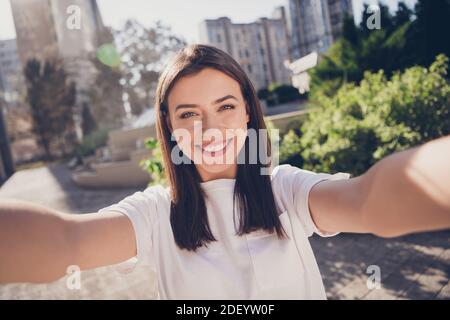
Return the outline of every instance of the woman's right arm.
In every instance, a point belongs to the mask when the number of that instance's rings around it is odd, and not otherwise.
[[[0,283],[25,282],[38,283],[54,281],[66,275],[67,268],[72,265],[78,266],[81,270],[114,264],[124,261],[136,255],[136,243],[134,229],[128,217],[118,212],[113,212],[82,214],[67,214],[41,206],[22,201],[8,200],[0,200]]]

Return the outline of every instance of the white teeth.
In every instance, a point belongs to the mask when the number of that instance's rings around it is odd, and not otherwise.
[[[232,139],[230,139],[226,141],[219,144],[213,145],[208,145],[203,148],[201,146],[197,146],[199,147],[203,150],[201,151],[210,152],[216,152],[220,151],[226,147],[227,145]]]
[[[222,150],[225,146],[227,144],[223,143],[220,143],[222,144],[219,144],[212,146],[209,145],[201,149],[205,150],[203,151],[212,152],[216,152]]]

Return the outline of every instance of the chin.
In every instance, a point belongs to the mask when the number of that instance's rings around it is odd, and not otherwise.
[[[235,166],[236,165],[235,163],[229,164],[208,164],[204,163],[200,165],[196,165],[198,169],[204,172],[211,173],[220,173],[229,170]]]

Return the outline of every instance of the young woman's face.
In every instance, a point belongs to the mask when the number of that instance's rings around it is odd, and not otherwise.
[[[174,85],[168,97],[169,119],[169,126],[182,152],[193,161],[197,168],[203,181],[223,177],[234,177],[236,170],[237,155],[245,143],[247,132],[247,124],[249,120],[246,103],[242,95],[239,83],[227,75],[217,70],[210,68],[205,68],[199,73],[181,78]]]

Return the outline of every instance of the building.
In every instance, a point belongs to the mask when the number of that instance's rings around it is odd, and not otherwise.
[[[256,90],[266,88],[272,83],[290,83],[290,75],[289,70],[285,68],[285,61],[289,59],[289,43],[285,15],[283,6],[275,10],[272,18],[261,18],[252,23],[232,23],[230,19],[226,17],[222,17],[217,19],[211,19],[203,21],[200,26],[200,43],[209,44],[219,48],[228,53],[241,65],[255,86]]]
[[[328,9],[331,28],[333,42],[342,36],[343,26],[343,22],[346,15],[353,17],[353,9],[351,0],[328,0]]]
[[[61,60],[71,80],[77,84],[77,96],[75,120],[78,138],[81,139],[81,114],[82,106],[89,103],[89,97],[88,93],[95,80],[96,71],[92,61],[97,48],[101,43],[102,37],[106,32],[95,0],[13,0],[11,4],[17,38],[17,47],[21,65],[25,66],[28,60],[34,58],[42,61],[49,60]],[[79,27],[68,24],[69,19],[73,19],[74,15],[79,15]]]
[[[23,90],[23,85],[24,85],[22,73],[22,69],[17,50],[17,44],[15,39],[11,39],[9,40],[0,40],[0,99],[4,99],[6,107],[12,107],[16,105],[19,98],[20,91]]]
[[[287,21],[288,29],[291,39],[291,56],[292,60],[300,58],[312,52],[316,51],[319,53],[325,52],[331,45],[335,41],[342,35],[343,18],[347,15],[353,16],[353,10],[351,0],[288,0]]]

